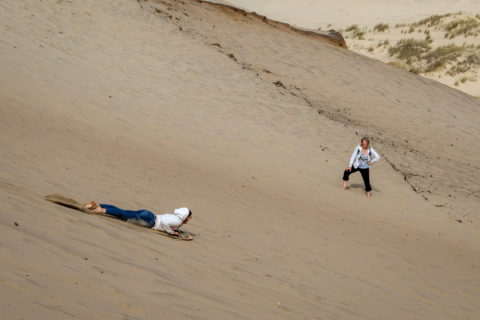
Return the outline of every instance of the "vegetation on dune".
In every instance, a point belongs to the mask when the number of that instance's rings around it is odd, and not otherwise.
[[[354,32],[353,37],[358,39],[359,40],[364,40],[364,38],[365,32],[361,31],[355,33]]]
[[[429,44],[433,43],[433,39],[431,37],[429,33],[428,33],[426,37],[425,38],[425,42],[426,40]]]
[[[345,30],[345,32],[351,32],[352,38],[355,38],[359,40],[364,40],[365,32],[360,30],[359,26],[355,24],[348,27]]]
[[[459,46],[451,44],[438,47],[432,50],[428,41],[424,40],[406,39],[402,39],[394,46],[389,48],[389,52],[390,56],[394,56],[401,62],[394,65],[402,65],[402,68],[414,73],[429,73],[439,71],[443,69],[448,68],[446,73],[451,76],[477,70],[480,68],[480,54],[475,46],[466,46],[468,45]]]
[[[445,38],[452,39],[460,35],[462,35],[466,37],[471,36],[477,36],[480,32],[480,23],[475,19],[471,17],[468,17],[464,19],[457,19],[453,20],[446,25],[443,29],[446,33],[445,34]]]
[[[447,72],[448,75],[453,76],[457,74],[460,74],[465,73],[471,70],[478,70],[480,67],[480,54],[475,50],[469,49],[469,51],[463,57],[463,58],[458,60],[457,63],[452,66]]]
[[[385,46],[386,48],[389,44],[389,40],[387,39],[388,40],[381,41],[381,40],[377,43],[377,47]]]
[[[415,28],[421,26],[432,27],[438,25],[442,20],[444,18],[451,16],[451,15],[449,12],[448,14],[440,15],[433,15],[424,19],[421,20],[415,23],[411,24],[411,29],[412,27]]]
[[[346,28],[345,31],[346,32],[350,32],[359,30],[359,29],[358,25],[354,24],[355,25],[352,25]]]
[[[389,29],[389,25],[384,23],[380,23],[376,25],[375,25],[373,29],[374,31],[383,32]]]
[[[448,63],[453,61],[460,57],[465,51],[467,49],[463,46],[457,46],[453,44],[441,46],[427,53],[423,58],[425,62],[425,66],[422,68],[422,72],[433,72],[438,70],[444,67]]]
[[[373,33],[392,32],[412,35],[391,44],[389,40],[380,40],[378,34],[369,38],[366,46],[354,45],[357,49],[371,53],[376,51],[383,52],[388,48],[388,53],[391,58],[389,64],[416,74],[428,74],[437,73],[439,78],[444,74],[456,78],[454,85],[458,86],[469,81],[476,81],[480,70],[480,45],[468,44],[458,45],[458,40],[446,41],[446,45],[439,46],[433,45],[434,39],[438,40],[438,34],[452,40],[459,36],[467,37],[480,35],[480,14],[470,15],[460,12],[431,16],[411,24],[396,24],[395,27],[401,30],[395,30],[386,23],[378,23],[368,30]],[[354,24],[344,30],[350,39],[365,40],[367,28]]]
[[[396,45],[389,48],[389,52],[390,56],[395,56],[401,60],[412,61],[412,59],[416,60],[420,60],[424,53],[428,52],[431,48],[429,43],[425,40],[419,40],[410,38],[408,39],[403,39],[398,41]]]

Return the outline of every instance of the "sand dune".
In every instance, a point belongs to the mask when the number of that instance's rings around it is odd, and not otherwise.
[[[480,63],[480,40],[478,36],[480,32],[480,14],[452,13],[439,16],[433,16],[408,24],[388,23],[366,26],[359,26],[353,25],[342,31],[349,49],[362,54],[442,83],[476,97],[480,97],[480,77],[479,73]],[[423,46],[424,51],[420,54],[413,48]]]
[[[442,14],[462,11],[471,12],[480,12],[480,3],[475,0],[424,0],[420,1],[406,0],[391,2],[379,0],[359,0],[354,2],[346,0],[334,1],[316,0],[208,0],[211,2],[227,4],[264,15],[276,20],[286,22],[299,27],[314,29],[331,24],[339,28],[344,28],[354,23],[362,25],[372,25],[383,22],[408,23],[436,14]]]
[[[298,27],[314,30],[328,30],[335,29],[343,35],[350,50],[387,63],[392,63],[406,70],[410,70],[423,76],[460,90],[476,97],[480,97],[480,82],[478,72],[478,57],[480,12],[480,2],[467,0],[463,1],[440,0],[388,2],[382,1],[318,1],[270,1],[232,0],[230,1],[212,1],[218,3],[227,4],[244,9],[249,12],[253,11],[272,19],[289,23]],[[422,63],[410,63],[410,58],[399,59],[389,54],[389,49],[395,46],[401,39],[409,39],[426,40],[432,51],[442,46],[453,45],[458,47],[454,53],[448,50],[434,52],[423,59]],[[449,39],[448,30],[455,19],[457,23],[463,20],[478,24],[468,34],[459,34]],[[435,15],[449,15],[441,19],[441,23],[433,25],[426,23],[414,26],[419,22]],[[378,25],[390,26],[385,30],[375,30]],[[438,61],[441,55],[447,59],[447,63]],[[452,67],[461,65],[463,61],[467,62],[452,72]],[[464,25],[460,24],[457,30],[461,29],[465,30]],[[472,46],[472,48],[462,48],[462,46]],[[464,54],[457,54],[462,50]]]
[[[478,177],[474,161],[478,156],[478,137],[480,133],[479,100],[439,84],[341,49],[322,50],[325,45],[317,39],[302,37],[295,33],[263,23],[255,16],[243,15],[234,10],[205,3],[196,3],[188,8],[164,1],[157,3],[151,11],[175,23],[186,32],[198,37],[235,61],[243,70],[248,70],[268,82],[281,84],[282,93],[292,95],[313,108],[326,118],[349,125],[352,131],[360,135],[369,135],[382,145],[382,153],[394,169],[399,171],[414,190],[435,206],[443,208],[445,212],[460,217],[467,216],[474,220],[478,219],[477,205],[479,200],[480,190],[476,184]],[[217,24],[230,25],[234,31],[228,32]],[[278,40],[281,36],[293,44],[288,46]],[[210,21],[216,21],[214,26]]]
[[[265,24],[260,20],[201,2],[71,1],[29,1],[0,3],[1,30],[0,159],[1,214],[0,219],[0,306],[5,319],[141,318],[212,319],[290,319],[294,318],[345,319],[473,319],[480,311],[477,301],[480,292],[478,222],[478,190],[474,159],[478,159],[478,101],[457,91],[360,56],[317,39]],[[174,241],[111,219],[103,219],[51,204],[42,198],[48,193],[60,193],[85,201],[93,199],[127,208],[146,208],[161,213],[186,204],[194,210],[194,220],[184,228],[195,235],[195,240],[187,243]],[[340,174],[361,134],[373,134],[375,148],[382,152],[383,160],[372,169],[374,196],[368,201],[363,194],[360,177],[353,177],[351,190],[341,191]]]

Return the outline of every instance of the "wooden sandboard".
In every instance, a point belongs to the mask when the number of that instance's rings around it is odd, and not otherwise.
[[[193,236],[189,233],[184,231],[177,230],[181,234],[180,238],[179,236],[171,235],[163,231],[153,229],[149,229],[156,233],[160,234],[167,237],[179,240],[189,241],[193,240]]]
[[[80,203],[74,199],[63,196],[59,194],[52,194],[45,197],[46,200],[56,204],[76,210],[89,214],[94,214],[86,208]],[[187,232],[179,231],[182,236],[171,235],[167,233],[162,231],[148,228],[154,232],[173,239],[180,240],[189,241],[193,240],[193,236]],[[107,215],[101,215],[109,217],[114,218],[116,217]]]

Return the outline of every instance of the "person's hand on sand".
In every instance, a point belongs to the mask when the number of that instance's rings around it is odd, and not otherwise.
[[[351,171],[351,167],[346,167],[345,171],[346,170],[347,171]]]

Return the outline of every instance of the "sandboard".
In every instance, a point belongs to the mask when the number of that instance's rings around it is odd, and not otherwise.
[[[82,204],[71,198],[66,197],[59,194],[52,194],[45,197],[46,200],[56,204],[76,210],[89,214],[94,214],[82,205]],[[172,235],[162,231],[148,228],[154,232],[170,238],[180,240],[189,241],[193,240],[193,236],[187,232],[179,231],[181,236]],[[108,215],[100,215],[105,216],[111,218],[116,218]]]

